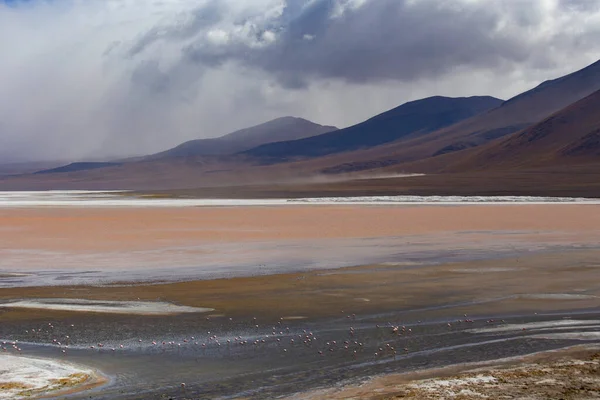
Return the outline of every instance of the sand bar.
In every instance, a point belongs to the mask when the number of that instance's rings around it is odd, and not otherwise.
[[[0,303],[0,308],[17,308],[47,310],[88,312],[118,314],[159,315],[164,315],[186,313],[198,313],[214,311],[212,308],[208,308],[181,306],[165,302],[121,301],[96,300],[80,299],[27,299],[4,302]]]

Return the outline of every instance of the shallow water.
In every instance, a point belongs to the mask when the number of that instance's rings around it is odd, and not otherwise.
[[[429,318],[426,311],[406,310],[398,314],[343,316],[318,321],[294,320],[264,323],[259,319],[206,318],[191,314],[171,317],[79,316],[59,323],[42,321],[4,325],[0,329],[0,337],[19,341],[23,354],[60,358],[99,369],[113,379],[109,385],[93,391],[93,397],[100,399],[150,399],[165,396],[173,398],[226,398],[242,396],[253,398],[275,397],[358,379],[382,373],[399,372],[515,356],[582,343],[600,343],[597,331],[599,313],[595,311],[538,315],[495,316],[492,323],[489,316],[461,317],[462,323],[453,318]],[[66,354],[61,354],[60,347],[51,338],[63,338],[70,337]],[[89,391],[73,398],[89,398]],[[399,326],[399,333],[392,332],[393,326]],[[182,382],[186,383],[185,390],[180,387]]]
[[[158,249],[150,253],[141,251],[89,254],[58,253],[20,254],[6,250],[1,252],[5,257],[0,262],[0,288],[57,285],[104,285],[127,283],[169,282],[266,275],[315,270],[330,270],[333,274],[337,268],[358,265],[394,265],[403,264],[408,269],[443,263],[510,257],[520,253],[554,252],[575,249],[596,248],[598,243],[572,245],[562,234],[545,234],[545,243],[536,238],[515,240],[511,234],[505,235],[500,231],[478,233],[476,239],[465,236],[457,240],[455,235],[433,234],[423,238],[418,236],[406,237],[362,238],[309,240],[295,240],[272,242],[242,242],[219,244],[205,244],[181,249]],[[455,269],[457,273],[482,273],[499,272],[494,270],[481,271]],[[39,263],[55,267],[40,268]]]

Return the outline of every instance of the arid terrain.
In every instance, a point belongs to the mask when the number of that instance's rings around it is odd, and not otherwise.
[[[341,399],[355,398],[376,400],[407,399],[451,399],[472,400],[484,398],[505,399],[525,398],[535,400],[560,398],[577,400],[594,399],[600,397],[600,354],[597,346],[576,346],[568,349],[545,352],[533,355],[467,365],[449,367],[441,369],[394,375],[374,379],[359,386],[318,391],[311,393],[292,396],[294,400]]]

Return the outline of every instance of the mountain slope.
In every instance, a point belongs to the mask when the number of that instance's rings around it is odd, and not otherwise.
[[[437,96],[406,103],[398,107],[378,115],[354,126],[305,139],[267,144],[248,150],[245,154],[257,157],[264,157],[279,160],[301,157],[314,157],[372,147],[411,136],[421,135],[453,124],[459,121],[488,110],[501,104],[501,100],[489,96],[462,98],[452,98]]]
[[[208,139],[201,139],[189,141],[169,150],[146,157],[146,159],[158,159],[179,157],[209,156],[234,154],[266,143],[305,138],[337,130],[337,127],[320,125],[304,119],[292,117],[282,117],[259,125],[239,130],[221,137]]]
[[[37,174],[63,173],[89,170],[108,167],[117,166],[121,165],[121,163],[109,162],[75,162],[63,166],[47,169],[41,170],[34,173]]]
[[[600,60],[590,66],[560,78],[545,82],[532,89],[505,101],[498,107],[452,125],[409,140],[398,141],[374,148],[347,154],[327,161],[328,167],[322,171],[347,172],[393,166],[403,169],[404,164],[408,163],[406,170],[420,172],[434,172],[445,166],[447,155],[481,145],[524,129],[600,89]],[[325,160],[320,160],[320,165],[326,165]]]
[[[437,138],[453,139],[449,146],[454,146],[458,150],[482,144],[494,139],[513,133],[533,124],[600,89],[600,60],[590,66],[562,77],[544,82],[534,88],[505,101],[501,106],[486,113],[478,115],[437,133]],[[453,150],[442,147],[433,154],[438,155]]]
[[[518,169],[548,167],[558,167],[566,165],[600,164],[600,90],[522,131],[462,155],[461,159],[447,170],[458,171]]]

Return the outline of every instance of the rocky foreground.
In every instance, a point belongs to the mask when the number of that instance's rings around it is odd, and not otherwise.
[[[524,399],[529,400],[563,399],[567,400],[600,399],[600,352],[596,349],[592,351],[578,351],[567,356],[562,353],[539,356],[526,357],[521,364],[515,366],[515,360],[510,360],[510,364],[481,367],[451,374],[452,368],[434,371],[427,371],[409,375],[401,374],[384,376],[370,380],[362,385],[335,389],[329,389],[292,397],[296,399],[365,399],[380,400],[403,399],[436,400]],[[438,376],[434,378],[421,379],[422,376]]]
[[[446,379],[429,379],[405,385],[389,398],[400,399],[406,398],[427,399],[459,399],[463,400],[488,398],[494,399],[581,399],[600,398],[600,353],[597,353],[584,360],[565,360],[547,364],[528,364],[513,368],[476,371],[465,373]]]

